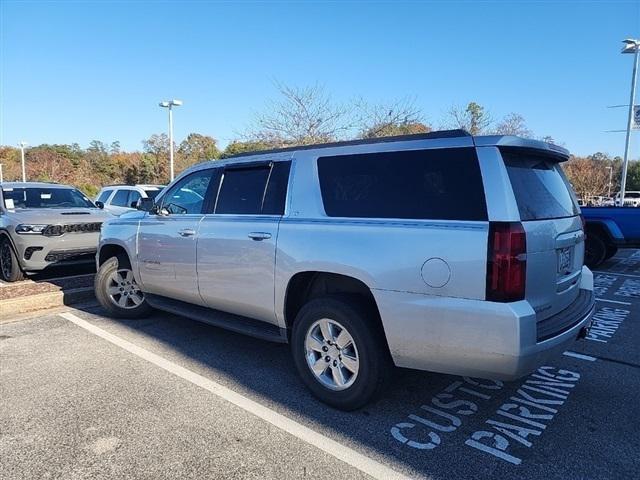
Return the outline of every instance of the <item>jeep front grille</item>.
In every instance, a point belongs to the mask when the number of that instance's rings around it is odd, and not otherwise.
[[[50,225],[43,231],[43,235],[48,236],[58,236],[62,235],[66,233],[84,233],[99,232],[101,228],[101,222],[97,222],[95,223],[83,223],[77,224],[55,225]]]

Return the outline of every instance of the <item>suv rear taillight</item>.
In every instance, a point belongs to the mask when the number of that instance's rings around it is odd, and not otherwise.
[[[586,241],[587,235],[586,221],[584,215],[582,214],[580,214],[581,223],[584,236],[584,240]]]
[[[491,301],[504,302],[516,301],[524,299],[526,274],[526,235],[522,224],[518,222],[490,222],[488,242],[486,299]]]

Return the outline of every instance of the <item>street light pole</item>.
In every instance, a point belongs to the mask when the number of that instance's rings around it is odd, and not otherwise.
[[[620,206],[624,206],[624,202],[626,189],[626,181],[628,166],[628,160],[630,144],[630,139],[633,123],[633,119],[635,96],[636,80],[637,76],[638,62],[640,54],[640,40],[632,39],[626,39],[622,42],[626,44],[621,53],[634,53],[634,59],[631,89],[627,126],[624,155],[622,170],[620,200]]]
[[[0,164],[0,183],[4,182],[3,181],[3,166],[4,165]]]
[[[613,166],[608,166],[610,167],[606,167],[610,170],[610,174],[608,186],[608,198],[611,198],[611,196],[612,180]]]
[[[21,156],[22,176],[22,181],[26,183],[26,173],[25,162],[24,147],[28,144],[24,141],[22,141],[19,143],[21,151]]]
[[[174,153],[173,130],[173,119],[172,108],[175,106],[180,106],[184,103],[180,100],[173,99],[175,100],[163,101],[159,103],[159,107],[168,108],[169,122],[169,149],[170,177],[170,181],[174,181]]]

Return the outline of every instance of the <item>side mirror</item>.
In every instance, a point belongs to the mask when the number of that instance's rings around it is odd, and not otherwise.
[[[104,209],[104,203],[100,201],[96,201],[95,203],[96,207],[100,209]]]
[[[131,206],[139,210],[147,212],[148,212],[152,211],[155,205],[154,200],[151,198],[141,198]]]

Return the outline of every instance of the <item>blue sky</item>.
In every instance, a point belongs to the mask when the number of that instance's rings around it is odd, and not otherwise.
[[[119,140],[125,149],[141,149],[141,139],[166,130],[166,112],[157,106],[159,99],[178,98],[185,102],[175,113],[175,132],[178,142],[191,131],[212,135],[223,145],[236,137],[275,94],[274,80],[297,86],[320,83],[339,101],[361,96],[373,102],[413,95],[431,123],[438,126],[452,104],[482,103],[496,119],[512,111],[521,113],[537,136],[551,135],[578,155],[600,151],[621,155],[624,142],[623,134],[604,131],[625,128],[625,110],[605,107],[628,102],[633,56],[619,54],[622,39],[640,35],[640,1],[579,1],[345,2],[84,1],[1,1],[1,112],[0,144],[14,145],[23,139],[33,144],[77,142],[86,147],[93,138],[108,142]],[[633,158],[639,157],[637,138],[633,145]]]

